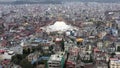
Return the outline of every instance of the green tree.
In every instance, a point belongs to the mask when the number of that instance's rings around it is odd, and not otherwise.
[[[120,52],[120,46],[118,46],[117,51]]]
[[[23,49],[23,54],[27,54],[27,50],[25,49]]]
[[[31,52],[30,48],[27,49],[29,55]]]
[[[111,53],[111,57],[113,58],[116,54],[115,53]]]
[[[16,63],[14,64],[19,64],[20,62],[23,58],[23,56],[19,54],[15,54],[17,55],[12,56],[11,62]]]
[[[51,52],[53,50],[53,46],[50,46],[49,49]]]
[[[24,68],[33,68],[33,66],[27,59],[23,59],[20,63],[21,67]]]
[[[61,48],[63,52],[65,48],[64,47],[64,40],[62,39],[61,44]]]
[[[23,49],[23,54],[30,54],[31,52],[30,48],[26,49]]]

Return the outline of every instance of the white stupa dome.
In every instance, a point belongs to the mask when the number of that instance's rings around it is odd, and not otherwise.
[[[68,25],[63,21],[57,21],[54,23],[55,24],[42,28],[48,32],[55,31],[64,31],[74,29],[74,27],[70,25]]]
[[[62,21],[56,21],[54,24],[49,27],[49,28],[54,30],[55,31],[63,31],[69,29],[71,27],[68,25],[66,25],[66,23]]]

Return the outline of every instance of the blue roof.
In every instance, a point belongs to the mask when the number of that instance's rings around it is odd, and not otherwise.
[[[34,60],[32,60],[31,64],[33,64],[37,61]]]
[[[35,38],[34,42],[35,41],[36,42],[40,42],[44,39],[39,38]]]
[[[46,56],[41,56],[43,57],[39,57],[38,60],[32,60],[31,64],[33,64],[38,61],[44,60],[48,60],[50,58]]]
[[[0,68],[2,68],[2,65],[0,65]]]
[[[38,61],[44,60],[48,60],[50,58],[45,56],[44,56],[39,58],[38,57]]]

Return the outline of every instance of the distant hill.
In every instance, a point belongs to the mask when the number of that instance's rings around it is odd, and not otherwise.
[[[107,3],[118,3],[119,2],[120,4],[120,0],[78,0],[76,1],[88,2],[94,2]]]
[[[0,1],[0,4],[51,4],[49,3],[54,4],[61,4],[63,2],[60,0],[15,0],[17,1],[13,0],[15,1],[11,0],[12,1],[8,0],[9,1],[5,0],[7,1]]]
[[[37,4],[41,3],[45,4],[43,3],[48,4],[50,3],[55,4],[60,4],[66,2],[93,2],[106,3],[120,3],[120,0],[0,0],[0,4],[26,4],[27,3],[32,4],[39,3]]]
[[[52,3],[53,4],[60,4],[62,2],[58,0],[19,0],[17,1],[11,2],[14,4],[25,4],[26,3],[33,4],[37,3],[37,4],[41,3],[46,4]]]

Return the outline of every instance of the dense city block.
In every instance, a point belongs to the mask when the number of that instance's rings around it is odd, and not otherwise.
[[[64,2],[66,3],[54,4],[13,4],[0,4],[0,68],[120,68],[120,9],[120,4],[118,3],[109,3],[87,2]]]

